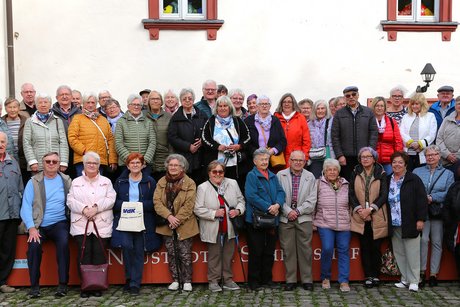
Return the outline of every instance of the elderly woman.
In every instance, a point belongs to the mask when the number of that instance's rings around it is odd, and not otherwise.
[[[129,154],[133,152],[137,152],[143,155],[145,162],[147,166],[145,170],[149,176],[151,172],[151,166],[154,157],[156,146],[156,134],[154,130],[153,123],[146,117],[142,111],[142,97],[136,94],[131,94],[127,100],[128,111],[121,117],[117,124],[115,135],[115,145],[118,157],[118,165],[123,168],[126,167],[124,163]]]
[[[36,98],[36,103],[37,111],[24,123],[23,145],[24,153],[27,163],[27,170],[34,174],[44,169],[43,168],[41,156],[49,152],[58,152],[61,158],[60,167],[60,171],[63,172],[67,169],[68,163],[68,158],[69,150],[64,125],[61,119],[54,115],[51,109],[51,97],[45,94],[38,94]]]
[[[249,132],[247,127],[240,117],[234,115],[235,111],[233,104],[228,96],[220,96],[217,100],[213,110],[213,114],[205,124],[203,130],[202,138],[204,146],[204,164],[206,165],[215,160],[222,162],[226,165],[226,173],[227,177],[238,181],[241,187],[245,185],[243,181],[241,181],[244,169],[240,165],[246,162],[246,155],[245,148],[248,144],[250,140]]]
[[[248,96],[246,100],[248,113],[249,113],[248,116],[251,115],[253,115],[257,113],[257,98],[258,98],[256,94],[252,94]]]
[[[168,143],[167,134],[168,130],[168,126],[172,116],[171,114],[162,109],[163,103],[163,99],[160,93],[154,90],[149,93],[148,100],[148,109],[147,118],[151,120],[153,124],[154,133],[156,134],[156,144],[155,153],[153,158],[152,173],[153,178],[158,181],[162,177],[165,175],[165,170],[164,161],[169,154],[171,153],[172,149]]]
[[[165,112],[166,112],[172,115],[176,112],[179,107],[179,99],[172,89],[171,91],[171,89],[166,92],[165,91],[164,97],[165,103],[164,108]]]
[[[350,215],[348,195],[349,195],[349,184],[345,178],[339,176],[341,167],[338,161],[334,159],[325,159],[323,166],[323,174],[319,180],[316,213],[312,224],[316,226],[321,240],[321,277],[323,289],[330,289],[332,258],[334,254],[334,244],[337,248],[338,266],[338,280],[341,292],[350,292],[349,279],[350,264],[349,251],[349,247],[351,235],[350,230]]]
[[[256,149],[263,148],[268,149],[270,155],[279,155],[284,152],[287,143],[285,134],[282,126],[278,118],[270,114],[271,101],[267,96],[263,95],[257,98],[257,113],[246,118],[245,122],[249,130],[251,140],[249,144],[248,152],[251,156]]]
[[[404,105],[404,96],[407,91],[404,87],[403,87],[399,85],[390,90],[390,96],[389,103],[387,111],[386,111],[388,116],[393,119],[400,125],[403,117],[407,112],[407,108]]]
[[[8,143],[8,147],[11,147],[14,151],[15,155],[14,156],[18,162],[22,173],[24,175],[27,165],[23,149],[23,136],[24,126],[26,121],[28,117],[25,116],[19,112],[20,103],[17,99],[13,98],[9,98],[5,100],[4,106],[6,113],[2,118],[8,128],[9,131],[12,138],[12,143]]]
[[[440,127],[437,135],[436,144],[440,146],[441,152],[441,156],[443,165],[447,168],[451,170],[456,174],[460,167],[460,122],[460,96],[458,96],[455,101],[455,111],[445,117]]]
[[[175,152],[185,157],[190,165],[188,172],[195,183],[200,184],[205,181],[203,168],[202,149],[202,143],[201,138],[203,130],[203,127],[207,120],[206,114],[200,111],[193,103],[195,99],[195,95],[193,90],[188,88],[181,89],[180,96],[181,106],[172,117],[168,129],[168,141],[172,146]]]
[[[386,217],[388,216],[386,202],[387,202],[388,190],[386,174],[383,167],[378,162],[378,155],[376,151],[370,147],[365,147],[360,149],[358,156],[358,164],[352,173],[349,185],[349,199],[352,210],[351,225],[351,231],[358,233],[359,235],[361,250],[361,260],[365,278],[364,286],[368,288],[379,286],[380,282],[378,278],[381,264],[381,255],[380,248],[382,239],[388,236],[388,223]]]
[[[336,97],[335,97],[333,102],[335,110],[335,112],[336,112],[347,105],[346,101],[344,96],[338,96]]]
[[[228,94],[228,89],[225,85],[221,84],[219,84],[217,88],[217,98],[221,97],[222,96],[227,96]]]
[[[307,121],[307,123],[309,123],[311,119],[311,117],[313,106],[314,104],[312,100],[308,98],[306,98],[299,101],[298,106],[299,110],[298,111],[304,116]]]
[[[16,248],[16,235],[18,226],[20,222],[20,211],[22,194],[24,189],[18,162],[8,154],[6,150],[8,142],[8,137],[5,132],[0,132],[0,166],[4,175],[0,176],[0,189],[3,193],[0,193],[0,257],[1,261],[0,278],[0,292],[5,293],[10,293],[16,290],[7,284],[7,280],[14,264]]]
[[[144,253],[153,251],[159,248],[161,244],[161,238],[155,233],[155,214],[153,202],[153,195],[155,190],[156,184],[155,180],[141,170],[144,168],[145,162],[143,155],[134,151],[128,155],[125,162],[127,168],[116,181],[115,185],[115,189],[117,196],[114,208],[114,212],[113,235],[111,245],[115,247],[121,247],[123,255],[125,271],[125,280],[124,292],[129,292],[133,296],[139,295],[139,290],[141,285],[144,262]],[[143,207],[143,215],[145,230],[140,232],[133,232],[121,231],[115,230],[118,226],[123,204],[123,202],[141,202]]]
[[[250,115],[247,110],[243,106],[245,95],[243,91],[241,89],[237,88],[238,89],[234,89],[230,90],[229,95],[228,95],[230,98],[235,110],[234,116],[236,116],[242,119],[243,120],[245,119]]]
[[[248,266],[248,277],[249,287],[253,290],[259,290],[261,286],[275,287],[272,278],[272,268],[274,260],[274,256],[275,244],[277,240],[277,229],[281,205],[285,203],[285,193],[278,180],[275,174],[268,170],[269,160],[271,153],[265,148],[259,148],[253,153],[255,167],[247,175],[245,187],[245,194],[247,202],[245,219],[248,224],[247,233],[247,242],[249,251]],[[253,220],[253,216],[258,212],[266,213],[274,217],[274,225],[270,228],[257,228]]]
[[[106,258],[105,251],[108,241],[111,236],[112,232],[113,215],[112,208],[115,202],[116,194],[111,182],[109,179],[99,174],[100,157],[97,153],[90,151],[83,156],[84,170],[82,176],[73,180],[67,199],[67,204],[71,213],[70,222],[71,220],[70,233],[76,241],[78,246],[77,260],[77,264],[92,264],[96,265],[106,263]],[[89,223],[87,230],[87,236],[84,247],[83,244],[86,224],[90,221],[95,221],[100,238],[99,239],[92,223]],[[86,298],[91,294],[95,296],[101,296],[101,291],[89,292],[81,291],[81,297]],[[84,248],[83,258],[81,258],[82,248]]]
[[[194,181],[186,175],[188,164],[187,160],[182,155],[176,154],[171,154],[165,159],[166,175],[158,181],[154,194],[154,204],[155,210],[159,216],[167,220],[165,225],[157,227],[156,232],[164,236],[165,245],[167,250],[169,262],[169,267],[173,280],[168,289],[174,291],[178,290],[183,285],[183,291],[192,291],[192,253],[191,249],[194,236],[199,233],[197,221],[193,212],[196,196],[196,185]]]
[[[311,140],[311,149],[318,150],[324,150],[325,154],[324,156],[310,156],[310,160],[311,162],[307,169],[315,175],[313,176],[318,179],[321,175],[325,158],[336,158],[332,148],[331,134],[331,130],[333,118],[330,113],[328,105],[325,100],[319,100],[314,103],[310,121],[308,123]]]
[[[428,218],[425,222],[422,234],[420,252],[421,250],[420,259],[420,276],[421,280],[419,286],[425,286],[425,273],[427,265],[428,246],[428,242],[431,242],[430,270],[429,287],[437,286],[437,275],[439,271],[442,254],[443,231],[442,208],[444,202],[449,188],[454,181],[454,175],[451,171],[444,168],[440,162],[440,148],[436,145],[431,145],[426,148],[425,153],[427,165],[415,169],[413,173],[420,177],[425,187],[428,203]]]
[[[112,132],[112,134],[115,134],[116,129],[116,125],[118,121],[124,114],[121,110],[121,109],[120,105],[118,101],[112,98],[110,98],[107,102],[104,108],[105,111],[107,116],[107,121],[109,122]]]
[[[372,101],[371,107],[374,113],[377,122],[378,132],[378,139],[376,147],[376,150],[378,154],[378,161],[383,167],[386,173],[388,174],[392,173],[390,158],[394,152],[403,150],[403,145],[399,127],[395,119],[394,119],[386,115],[387,107],[386,99],[377,95]]]
[[[208,273],[209,289],[213,292],[219,292],[223,289],[228,290],[239,290],[239,286],[232,280],[232,262],[234,250],[235,230],[232,224],[231,219],[243,214],[245,209],[245,201],[240,189],[236,181],[225,177],[226,167],[224,163],[214,160],[208,166],[208,172],[209,180],[198,186],[194,211],[195,215],[199,218],[200,233],[201,241],[207,243],[208,249]],[[219,283],[220,279],[223,283],[220,287]]]
[[[115,144],[110,125],[104,116],[100,115],[96,110],[97,100],[96,94],[91,93],[83,96],[83,105],[82,114],[76,115],[69,126],[68,135],[69,143],[74,151],[74,163],[76,170],[77,176],[81,176],[83,168],[82,158],[85,153],[89,151],[94,151],[101,157],[99,171],[102,173],[104,167],[110,167],[110,171],[115,171],[117,167],[117,156],[115,148]]]
[[[408,107],[408,113],[404,115],[401,121],[400,130],[404,146],[404,150],[409,154],[409,163],[407,169],[410,171],[426,163],[425,154],[425,148],[430,145],[435,141],[437,128],[437,123],[434,114],[428,111],[428,104],[424,95],[420,93],[417,93],[410,99]]]
[[[388,212],[389,232],[392,233],[392,242],[393,250],[401,275],[401,281],[394,285],[398,288],[409,288],[410,291],[417,292],[418,288],[420,268],[420,234],[423,229],[428,212],[427,208],[428,204],[427,197],[423,183],[419,177],[407,170],[409,159],[408,153],[402,152],[394,152],[391,157],[393,174],[388,177],[387,183],[389,186],[388,202],[389,208]]]
[[[290,164],[290,158],[291,152],[298,150],[303,151],[308,161],[309,157],[309,151],[311,146],[310,133],[307,122],[305,120],[304,116],[301,114],[295,98],[291,93],[286,93],[281,98],[275,113],[275,116],[279,119],[285,135],[286,136],[287,144],[284,153],[286,161],[286,168],[288,168]]]
[[[336,111],[335,105],[334,102],[336,97],[333,97],[329,99],[328,104],[331,115],[331,116],[335,116],[334,115]]]

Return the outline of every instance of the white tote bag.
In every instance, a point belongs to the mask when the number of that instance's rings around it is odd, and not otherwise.
[[[143,215],[143,204],[140,202],[122,202],[121,214],[118,226],[116,229],[120,231],[136,232],[140,232],[145,230]]]

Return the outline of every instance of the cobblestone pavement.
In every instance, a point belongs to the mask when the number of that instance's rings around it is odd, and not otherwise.
[[[99,298],[91,297],[86,299],[80,298],[78,287],[71,287],[67,297],[58,299],[54,297],[55,287],[42,287],[41,292],[42,296],[37,299],[29,299],[27,295],[29,288],[20,288],[17,292],[10,294],[0,294],[0,306],[98,306],[265,306],[398,306],[460,306],[460,285],[456,283],[440,283],[440,286],[432,288],[427,287],[414,294],[405,289],[397,289],[390,283],[383,284],[379,288],[367,289],[356,283],[351,284],[352,292],[343,294],[339,290],[337,284],[332,285],[330,290],[320,290],[320,284],[315,283],[315,289],[312,293],[299,288],[291,292],[284,292],[281,285],[278,289],[266,289],[255,292],[244,289],[232,292],[226,291],[219,293],[211,293],[204,284],[194,286],[193,292],[169,292],[164,285],[146,285],[141,288],[141,294],[135,297],[123,293],[122,286],[113,286]]]

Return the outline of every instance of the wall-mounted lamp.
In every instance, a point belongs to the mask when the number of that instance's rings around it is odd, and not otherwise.
[[[431,64],[432,63],[427,63],[423,69],[421,73],[423,82],[427,83],[426,84],[425,86],[421,87],[422,86],[417,86],[416,92],[418,93],[422,93],[426,92],[429,86],[430,82],[432,82],[433,81],[436,74],[436,72]]]

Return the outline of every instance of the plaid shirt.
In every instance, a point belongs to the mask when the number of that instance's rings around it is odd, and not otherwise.
[[[300,183],[301,174],[299,175],[294,174],[291,170],[292,184],[292,198],[291,207],[292,209],[296,209],[297,207],[297,201]]]

